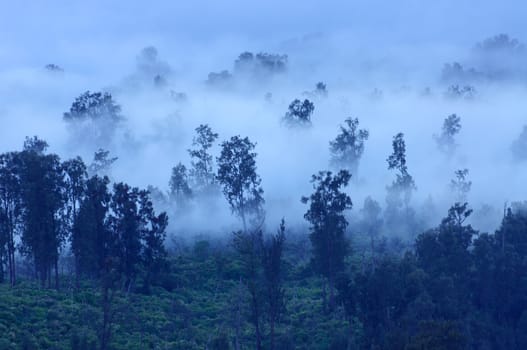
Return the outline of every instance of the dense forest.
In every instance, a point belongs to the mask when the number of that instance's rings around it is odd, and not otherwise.
[[[0,349],[54,349],[107,350],[141,349],[272,350],[301,349],[362,350],[527,350],[527,128],[527,48],[518,37],[526,37],[521,1],[510,7],[483,1],[478,7],[454,0],[423,5],[411,0],[350,2],[327,0],[327,5],[262,2],[244,6],[239,0],[162,2],[146,6],[118,0],[106,3],[56,4],[51,0],[46,5],[12,2],[0,15],[0,49]]]
[[[191,168],[179,163],[172,170],[167,194],[154,187],[144,190],[110,179],[108,175],[117,158],[100,148],[88,166],[80,157],[64,160],[49,151],[47,142],[37,137],[27,137],[21,150],[0,154],[0,260],[2,348],[151,349],[292,349],[296,348],[355,349],[524,349],[527,345],[527,204],[519,202],[506,206],[499,229],[493,233],[479,232],[466,222],[473,211],[465,200],[471,187],[467,169],[457,171],[450,185],[456,199],[437,226],[417,233],[420,223],[409,201],[416,186],[407,166],[404,133],[398,133],[392,139],[392,153],[387,156],[387,169],[396,173],[392,184],[387,189],[385,212],[375,200],[367,196],[361,211],[361,221],[350,223],[348,213],[354,206],[348,190],[353,173],[357,171],[370,132],[359,128],[359,119],[348,119],[334,140],[329,143],[330,165],[339,171],[323,170],[311,176],[312,193],[297,199],[306,205],[307,232],[286,222],[268,222],[265,217],[264,194],[257,168],[256,146],[248,137],[234,136],[222,142],[217,158],[209,150],[219,137],[208,125],[197,126],[190,150]],[[169,208],[177,213],[193,202],[198,205],[212,196],[223,196],[238,222],[238,229],[215,237],[198,236],[169,244],[166,239],[169,220],[167,212],[156,213],[154,207]],[[64,115],[65,122],[81,126],[86,119],[95,119],[98,130],[109,132],[121,109],[109,93],[83,93]],[[292,101],[284,118],[288,127],[307,127],[315,105],[307,99]],[[453,114],[445,119],[441,135],[435,137],[438,147],[447,154],[455,151],[454,137],[460,128],[460,118]]]

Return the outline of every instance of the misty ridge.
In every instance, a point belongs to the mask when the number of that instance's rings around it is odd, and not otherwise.
[[[474,212],[470,219],[475,228],[491,232],[500,222],[505,206],[524,199],[519,185],[524,174],[526,133],[524,116],[519,108],[513,108],[524,91],[519,83],[524,75],[525,49],[520,41],[503,33],[478,41],[458,58],[415,75],[410,70],[407,79],[395,78],[400,72],[390,72],[379,78],[392,63],[384,61],[376,73],[376,64],[365,56],[357,66],[371,66],[363,71],[351,68],[349,72],[337,68],[349,63],[310,57],[312,51],[301,52],[296,41],[283,43],[281,52],[245,51],[233,56],[231,63],[209,72],[193,67],[191,77],[154,46],[145,47],[128,60],[136,66],[120,79],[95,84],[57,61],[29,70],[16,88],[7,92],[12,102],[4,105],[2,115],[12,127],[4,130],[3,144],[6,151],[17,149],[24,137],[35,135],[44,139],[64,159],[80,155],[88,165],[98,150],[106,150],[115,159],[103,173],[112,179],[149,189],[158,211],[167,211],[170,217],[169,236],[217,235],[232,231],[239,223],[231,213],[218,184],[206,191],[200,190],[195,167],[200,145],[198,128],[206,126],[214,136],[205,150],[212,184],[215,176],[222,142],[236,135],[249,138],[255,145],[257,173],[261,176],[267,222],[276,223],[283,217],[300,230],[307,228],[303,216],[305,209],[299,199],[310,192],[309,177],[321,170],[350,170],[352,179],[347,189],[353,200],[353,208],[349,213],[350,231],[360,231],[360,223],[368,217],[364,212],[370,200],[381,207],[381,216],[389,215],[390,188],[398,175],[389,169],[386,161],[392,150],[392,140],[401,132],[405,143],[408,171],[414,182],[404,201],[412,216],[399,217],[395,226],[385,219],[381,231],[382,236],[410,239],[420,232],[435,225],[455,201],[468,201]],[[468,186],[462,191],[456,185],[461,171]],[[181,194],[174,194],[174,185],[189,187]],[[301,39],[325,41],[324,35]],[[173,185],[175,175],[182,184]]]

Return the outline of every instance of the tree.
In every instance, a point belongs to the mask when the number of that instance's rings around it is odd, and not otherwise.
[[[261,80],[286,71],[288,62],[288,57],[285,55],[262,53],[253,54],[252,52],[242,52],[234,63],[234,70],[237,76],[244,75],[250,78]]]
[[[88,166],[88,171],[91,176],[95,175],[104,176],[109,176],[111,169],[112,164],[119,158],[117,157],[109,157],[110,151],[100,148],[94,153],[94,157],[92,163]]]
[[[268,241],[264,243],[263,250],[262,260],[265,279],[266,293],[267,318],[270,326],[270,349],[275,350],[275,327],[281,316],[285,310],[285,292],[283,286],[283,254],[285,239],[285,221],[282,219],[277,233],[271,237]]]
[[[21,240],[22,252],[33,260],[37,275],[40,281],[43,288],[47,279],[49,288],[51,284],[51,270],[55,268],[55,287],[58,288],[58,262],[60,250],[64,242],[66,235],[65,224],[65,213],[64,172],[58,156],[53,154],[44,154],[48,143],[35,137],[26,139],[24,149],[20,154],[21,159],[20,182],[22,205],[22,214],[23,226]]]
[[[263,219],[263,206],[264,202],[263,195],[263,190],[260,185],[262,181],[256,171],[256,153],[254,152],[255,144],[250,141],[247,137],[234,136],[228,141],[224,141],[221,145],[222,148],[220,156],[217,158],[218,168],[217,180],[223,188],[223,192],[231,208],[232,212],[241,218],[245,233],[247,230],[247,221],[252,220],[256,224]]]
[[[242,277],[245,281],[250,295],[250,321],[253,325],[255,329],[256,341],[256,349],[262,349],[262,330],[261,321],[263,310],[263,302],[264,290],[262,282],[262,255],[263,241],[262,232],[260,229],[239,231],[234,233],[233,244],[241,261],[242,273]]]
[[[316,85],[315,92],[318,96],[323,97],[327,97],[328,93],[326,84],[322,82],[318,82]]]
[[[328,280],[330,294],[329,305],[333,308],[333,288],[337,274],[344,269],[344,260],[348,252],[349,243],[345,236],[345,231],[348,223],[344,215],[345,210],[351,209],[352,205],[351,198],[344,192],[340,189],[347,186],[352,175],[347,170],[341,170],[335,176],[329,171],[322,171],[317,174],[312,176],[312,181],[314,192],[308,197],[303,197],[302,202],[306,204],[309,203],[309,208],[303,217],[311,224],[310,231],[310,238],[313,249],[313,262],[317,271]]]
[[[435,140],[436,140],[439,150],[449,157],[453,155],[457,147],[455,140],[455,136],[460,132],[461,128],[461,121],[460,117],[455,114],[451,114],[444,120],[440,136],[434,135]]]
[[[500,53],[517,54],[522,52],[525,50],[525,46],[516,39],[508,36],[510,35],[503,33],[487,38],[481,42],[476,45],[475,49],[481,53]]]
[[[451,179],[450,188],[455,196],[455,201],[461,203],[466,202],[467,196],[471,188],[472,182],[467,179],[470,170],[466,169],[455,170],[455,179]]]
[[[80,142],[101,147],[109,146],[112,141],[116,128],[124,118],[120,114],[121,108],[113,99],[110,93],[86,91],[74,100],[70,108],[69,112],[64,113],[63,118],[66,123],[70,126],[74,138],[77,143]]]
[[[87,170],[86,166],[80,157],[79,157],[63,162],[63,168],[66,174],[65,183],[66,200],[67,210],[67,226],[72,233],[71,237],[74,237],[73,231],[78,228],[77,221],[80,204],[85,194],[87,177]],[[77,261],[75,264],[76,270],[77,284],[78,286],[78,279],[79,275],[78,270],[79,264]]]
[[[122,183],[118,183],[113,185],[113,192],[110,207],[109,226],[111,231],[113,244],[112,257],[114,257],[118,264],[118,271],[125,278],[123,286],[126,290],[130,290],[135,280],[141,260],[141,240],[143,225],[138,202],[139,200],[140,192],[138,188],[133,188],[126,184]]]
[[[22,209],[20,180],[19,171],[19,154],[14,152],[6,153],[0,155],[0,281],[4,279],[3,265],[7,254],[7,267],[9,271],[9,282],[12,287],[16,282],[15,245],[15,237],[20,233]]]
[[[153,277],[160,272],[165,262],[167,253],[164,247],[164,242],[166,235],[166,229],[168,225],[168,215],[164,212],[158,215],[155,214],[152,202],[149,197],[149,193],[145,191],[141,191],[139,195],[140,207],[140,212],[143,222],[143,227],[141,237],[143,246],[141,251],[142,261],[145,270],[144,285],[144,292],[150,294],[150,287]]]
[[[170,190],[170,194],[171,198],[175,201],[178,206],[182,206],[186,203],[188,199],[192,197],[192,191],[188,183],[188,176],[186,167],[182,163],[178,163],[175,167],[172,168],[172,173],[169,184]]]
[[[420,234],[417,238],[415,244],[415,252],[419,266],[430,276],[436,276],[444,281],[432,286],[429,291],[433,299],[438,301],[439,306],[437,311],[441,317],[454,319],[462,316],[469,306],[466,302],[470,294],[469,290],[470,274],[472,266],[472,258],[469,250],[473,238],[478,234],[471,226],[464,224],[472,212],[467,203],[457,203],[449,209],[447,217],[443,219],[439,227]]]
[[[82,199],[85,192],[85,188],[87,179],[87,167],[79,156],[75,158],[65,161],[62,165],[66,175],[65,182],[65,187],[68,205],[69,221],[70,227],[74,226],[78,213],[79,204]]]
[[[205,192],[211,188],[214,184],[215,180],[213,169],[213,157],[209,154],[209,150],[212,146],[218,137],[218,134],[213,132],[211,128],[206,123],[205,125],[201,124],[195,129],[197,136],[193,138],[192,145],[194,149],[188,149],[191,159],[191,163],[192,167],[189,172],[189,175],[192,181],[193,187],[195,189],[199,192]]]
[[[345,120],[346,127],[340,126],[341,132],[334,140],[330,142],[331,163],[336,167],[341,167],[348,170],[356,176],[361,156],[362,157],[364,150],[364,144],[369,136],[369,131],[362,129],[358,129],[359,122],[357,118],[353,119],[349,118]]]
[[[289,106],[287,111],[283,119],[287,126],[291,127],[302,126],[311,126],[311,115],[313,114],[315,107],[313,103],[307,99],[300,101],[299,99],[295,99]]]
[[[383,223],[382,214],[382,210],[378,202],[368,196],[364,201],[363,207],[360,212],[362,217],[360,224],[361,227],[364,231],[370,238],[370,244],[372,256],[373,261],[375,262],[376,256],[375,258],[376,252],[375,242],[379,235]]]
[[[104,269],[105,261],[111,257],[112,251],[115,244],[108,225],[108,215],[111,196],[108,189],[109,181],[107,177],[100,177],[96,175],[86,180],[84,195],[80,203],[78,214],[73,226],[71,238],[71,249],[75,259],[75,267],[77,282],[81,277],[96,278],[101,277]]]
[[[400,211],[403,210],[403,217],[406,224],[408,224],[413,216],[413,211],[410,210],[409,205],[411,199],[412,193],[416,188],[414,181],[411,175],[409,174],[406,162],[406,147],[404,139],[404,134],[398,133],[393,139],[392,144],[393,152],[387,159],[388,165],[388,169],[397,171],[396,178],[388,188],[386,215],[389,226],[399,224],[401,215]]]

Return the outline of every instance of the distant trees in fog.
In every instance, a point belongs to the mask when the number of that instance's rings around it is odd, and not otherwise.
[[[461,131],[461,118],[456,114],[452,114],[444,119],[440,135],[434,135],[438,148],[441,152],[450,157],[453,155],[457,147],[457,144],[455,138],[457,134]]]
[[[472,86],[471,85],[467,85],[461,86],[457,84],[453,84],[455,85],[450,85],[445,93],[445,97],[453,99],[460,99],[471,100],[475,97],[476,93],[476,89]]]
[[[392,144],[393,153],[387,159],[388,169],[396,171],[396,177],[392,184],[387,187],[386,206],[385,215],[387,225],[397,232],[397,227],[404,226],[404,231],[411,232],[407,227],[413,223],[414,212],[410,205],[412,193],[417,189],[413,178],[408,171],[406,159],[406,145],[403,133],[399,133],[393,137]]]
[[[291,102],[286,113],[283,118],[284,123],[289,127],[306,126],[311,126],[311,116],[315,109],[314,103],[307,99],[304,99],[304,101],[298,100],[300,99],[296,99],[292,102]]]
[[[72,138],[77,143],[81,142],[99,147],[108,147],[112,142],[117,127],[124,119],[121,113],[121,108],[112,97],[112,95],[106,92],[94,92],[86,91],[74,100],[68,112],[64,113],[63,118],[68,125],[72,134]]]
[[[525,50],[525,46],[517,40],[519,39],[511,38],[508,34],[503,33],[487,38],[480,42],[476,44],[474,49],[481,52],[490,53],[503,52],[513,54],[519,53]]]
[[[184,206],[187,201],[191,198],[193,193],[189,185],[189,181],[188,176],[187,169],[180,161],[176,166],[172,168],[172,173],[170,179],[169,186],[170,190],[169,194],[171,199],[175,202],[178,207]]]
[[[193,148],[188,150],[188,152],[191,158],[191,167],[189,171],[189,177],[195,192],[209,192],[212,188],[215,182],[215,175],[213,169],[213,157],[210,153],[210,149],[218,138],[218,134],[212,131],[209,125],[205,124],[206,125],[201,124],[195,129],[196,135],[193,139],[192,144]]]
[[[364,129],[359,129],[359,119],[346,118],[345,122],[345,126],[340,126],[340,132],[334,140],[330,141],[330,145],[331,163],[334,167],[346,169],[354,176],[357,177],[357,173],[360,160],[364,152],[364,143],[369,139],[369,132]]]
[[[209,73],[206,81],[209,86],[220,87],[230,87],[235,81],[252,80],[260,82],[264,81],[274,76],[282,74],[286,72],[288,67],[288,55],[283,55],[263,52],[255,53],[247,51],[240,54],[234,62],[232,73],[227,69],[216,72]]]
[[[255,54],[251,52],[242,52],[234,63],[234,70],[235,74],[247,75],[255,77],[262,76],[266,76],[278,73],[282,73],[286,71],[288,62],[288,58],[287,55],[272,54],[263,52]]]
[[[455,178],[451,180],[450,184],[450,188],[453,193],[455,197],[455,202],[463,203],[467,201],[467,196],[470,191],[472,184],[472,182],[468,180],[469,171],[470,170],[466,169],[455,170]]]
[[[315,89],[312,91],[307,91],[302,94],[308,98],[315,99],[326,98],[328,97],[328,93],[327,86],[324,82],[319,82],[315,85]]]

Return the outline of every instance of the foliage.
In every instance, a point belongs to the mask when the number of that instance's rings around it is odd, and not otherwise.
[[[288,110],[283,118],[283,120],[287,126],[291,127],[302,126],[311,126],[311,116],[313,113],[315,108],[314,103],[307,99],[302,100],[296,99],[288,106]]]
[[[349,118],[345,120],[346,127],[340,126],[341,131],[334,140],[330,142],[331,163],[336,167],[347,169],[356,176],[360,159],[364,151],[364,143],[368,140],[369,132],[363,129],[358,129],[359,123],[357,118],[353,119]]]

